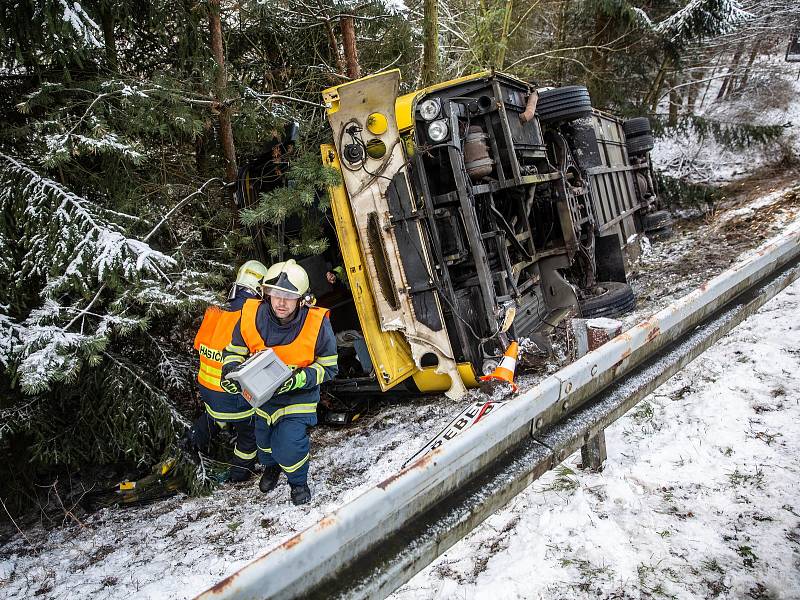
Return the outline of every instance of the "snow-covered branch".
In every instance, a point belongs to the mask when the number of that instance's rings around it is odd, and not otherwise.
[[[696,40],[730,33],[753,16],[742,8],[738,0],[690,0],[687,5],[656,25],[653,30],[673,42]]]
[[[80,3],[66,0],[57,0],[63,9],[62,19],[70,25],[75,32],[83,41],[87,46],[99,48],[103,47],[103,43],[97,38],[102,36],[99,26],[93,21],[82,7]]]
[[[15,243],[23,250],[21,264],[6,266],[20,286],[35,286],[40,295],[40,305],[15,321],[8,306],[0,305],[0,364],[8,370],[14,362],[22,389],[29,394],[42,392],[58,381],[71,382],[77,377],[83,365],[97,363],[113,335],[124,335],[147,326],[148,316],[189,304],[212,301],[214,297],[202,287],[203,273],[180,270],[175,286],[164,283],[164,272],[179,266],[176,260],[153,248],[147,243],[171,216],[219,179],[211,178],[167,212],[143,239],[126,236],[124,229],[99,205],[70,191],[57,182],[39,175],[30,167],[13,157],[0,153],[0,207],[30,234]],[[131,312],[131,306],[144,307],[144,315]],[[95,293],[87,305],[83,299],[91,289]],[[79,332],[71,329],[80,323]],[[0,237],[3,246],[9,245]]]
[[[15,205],[22,208],[20,216],[33,233],[23,267],[24,272],[40,274],[46,278],[45,293],[54,294],[70,284],[76,284],[84,290],[91,286],[91,281],[102,281],[112,273],[129,280],[138,279],[141,275],[157,274],[159,269],[175,266],[175,261],[140,240],[126,236],[122,227],[104,217],[102,207],[66,189],[57,182],[39,175],[28,166],[5,154],[0,153],[0,177],[6,185],[0,190],[0,204],[8,211]],[[61,232],[58,236],[50,235],[54,226]],[[17,194],[21,195],[22,203],[13,201]]]

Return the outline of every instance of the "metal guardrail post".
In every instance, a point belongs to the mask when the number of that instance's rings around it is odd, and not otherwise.
[[[577,357],[581,357],[591,351],[597,350],[601,346],[622,333],[622,322],[613,319],[603,318],[595,319],[573,319],[572,330],[576,338]],[[602,471],[603,464],[607,457],[605,430],[600,430],[581,446],[581,459],[580,468],[596,472]]]
[[[276,547],[202,594],[199,598],[383,598],[401,585],[547,470],[558,464],[687,364],[800,275],[800,221],[734,267],[545,380],[492,415],[363,494],[324,517],[320,522]]]

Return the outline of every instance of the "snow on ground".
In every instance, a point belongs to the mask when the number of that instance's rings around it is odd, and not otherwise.
[[[701,586],[704,577],[712,584],[737,590],[753,581],[771,586],[767,565],[785,566],[791,551],[777,532],[795,512],[800,514],[800,501],[785,499],[788,508],[775,514],[776,498],[799,481],[791,466],[773,452],[797,456],[798,431],[783,426],[797,427],[797,320],[796,286],[766,308],[771,335],[786,329],[782,340],[757,340],[763,325],[748,324],[664,387],[609,432],[610,463],[602,476],[578,474],[565,470],[551,474],[469,538],[474,565],[456,548],[397,597],[481,597],[506,568],[522,586],[535,575],[557,591],[541,591],[547,597],[576,597],[583,587],[602,586],[601,595],[611,596],[623,584],[632,597],[646,596],[674,571]],[[0,595],[7,598],[115,598],[191,598],[399,469],[400,465],[477,396],[475,390],[460,402],[434,397],[387,406],[345,429],[318,428],[313,434],[311,486],[315,497],[307,508],[292,507],[285,484],[266,496],[257,491],[255,482],[221,488],[208,498],[176,497],[143,507],[102,510],[90,515],[65,515],[62,527],[35,527],[13,536],[0,549]],[[770,182],[754,185],[724,203],[716,214],[677,224],[674,238],[647,246],[631,277],[640,305],[625,321],[629,326],[728,267],[735,258],[799,217],[800,183]],[[548,363],[543,372],[519,376],[518,383],[526,390],[556,366]],[[622,545],[605,556],[605,537]],[[730,400],[721,414],[715,390]],[[725,368],[725,389],[712,383]],[[764,546],[766,538],[773,541],[775,557]],[[729,430],[721,415],[736,419]],[[702,494],[713,491],[707,504]],[[798,529],[785,534],[800,537]],[[513,598],[514,587],[504,587]]]
[[[608,459],[602,474],[584,473],[577,468],[580,452],[536,482],[392,596],[396,600],[426,598],[466,600],[476,598],[800,598],[800,282],[796,282],[607,430]]]
[[[746,93],[730,99],[715,100],[724,80],[720,78],[710,81],[706,90],[702,93],[694,112],[699,116],[723,123],[744,123],[756,125],[777,125],[785,127],[782,143],[788,151],[800,156],[800,82],[797,64],[784,62],[783,54],[764,55],[754,62]],[[657,138],[655,147],[651,154],[654,166],[660,171],[668,175],[706,183],[725,183],[740,178],[778,161],[786,151],[774,142],[766,145],[754,144],[745,148],[726,148],[711,138],[699,139],[694,131]],[[669,100],[664,98],[658,110],[665,115],[668,110]]]
[[[660,309],[731,266],[740,256],[778,233],[800,217],[800,180],[790,175],[782,174],[776,179],[747,184],[752,187],[745,191],[742,184],[729,186],[731,197],[723,201],[711,212],[691,220],[679,221],[675,224],[673,237],[661,243],[644,243],[641,257],[631,270],[629,280],[638,298],[637,310],[622,319],[627,329],[651,313]]]
[[[267,496],[257,491],[257,480],[244,484],[226,486],[207,498],[188,498],[182,495],[144,507],[124,509],[103,509],[78,521],[65,516],[64,526],[48,531],[39,527],[17,536],[0,550],[0,595],[6,598],[113,598],[121,596],[144,599],[193,597],[261,554],[319,520],[322,516],[396,472],[421,441],[434,436],[455,406],[435,398],[387,408],[359,426],[345,429],[320,429],[312,437],[311,487],[315,496],[310,506],[294,507],[289,501],[289,489],[285,482]]]
[[[765,310],[772,320],[770,336],[785,322],[785,339],[759,339],[751,322],[709,354],[691,368],[705,370],[681,373],[609,433],[610,461],[603,475],[576,475],[572,466],[551,474],[469,538],[472,556],[456,548],[401,592],[397,597],[482,597],[502,581],[509,598],[532,582],[531,573],[543,584],[519,597],[576,597],[591,589],[611,597],[657,596],[663,589],[678,597],[703,597],[717,591],[728,598],[777,585],[776,569],[784,568],[783,586],[797,577],[797,517],[800,501],[787,499],[783,509],[776,498],[790,491],[797,497],[797,470],[785,458],[797,453],[797,352],[797,326],[781,311],[796,311],[796,286]],[[474,391],[457,403],[438,396],[391,405],[345,429],[318,428],[312,437],[311,504],[300,509],[290,505],[286,484],[266,496],[259,493],[255,482],[223,487],[206,499],[179,496],[144,507],[104,509],[89,515],[70,508],[59,527],[47,523],[10,536],[0,531],[0,595],[6,598],[191,598],[388,476],[477,396]],[[643,243],[643,252],[629,279],[639,299],[637,310],[624,319],[628,327],[728,267],[736,258],[799,217],[800,187],[797,176],[782,171],[772,178],[737,181],[714,211],[675,224],[675,236],[667,242]],[[558,367],[551,362],[535,373],[517,378],[524,390]],[[727,390],[725,413],[712,410],[716,390]],[[681,149],[716,157],[714,148],[689,142]],[[666,142],[658,140],[655,154],[669,168]],[[798,103],[785,117],[800,127]],[[794,357],[789,376],[777,371]],[[741,168],[750,170],[760,162],[747,159]],[[725,381],[712,384],[725,367]]]

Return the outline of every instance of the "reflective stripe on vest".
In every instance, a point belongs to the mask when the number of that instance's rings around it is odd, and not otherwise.
[[[305,367],[311,365],[315,359],[315,351],[317,339],[324,319],[329,313],[327,309],[316,307],[308,307],[308,313],[302,328],[297,337],[289,344],[274,346],[270,346],[280,359],[290,368]],[[262,301],[255,299],[249,299],[243,305],[240,329],[242,336],[252,354],[268,348],[257,328],[256,322],[257,310]]]
[[[200,367],[197,378],[199,384],[206,388],[217,391],[224,392],[220,384],[221,379],[222,351],[231,341],[233,330],[240,317],[240,311],[227,311],[213,305],[206,310],[203,320],[194,341],[194,348],[198,351],[200,360]]]

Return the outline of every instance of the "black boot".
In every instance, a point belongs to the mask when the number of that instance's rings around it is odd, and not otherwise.
[[[309,487],[305,484],[295,485],[290,483],[291,489],[291,500],[295,506],[302,505],[311,501],[311,493]]]
[[[179,440],[177,444],[179,450],[184,457],[196,465],[200,464],[199,450],[193,434],[193,430],[187,430],[183,436]]]
[[[238,465],[233,465],[230,469],[230,476],[229,481],[233,483],[237,483],[247,481],[253,475],[253,471],[246,466]]]
[[[266,466],[259,482],[259,488],[262,493],[267,493],[273,490],[277,485],[281,473],[281,469],[278,465]]]

